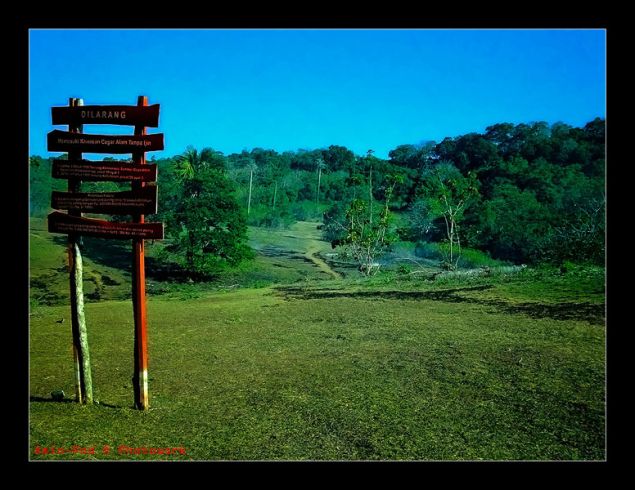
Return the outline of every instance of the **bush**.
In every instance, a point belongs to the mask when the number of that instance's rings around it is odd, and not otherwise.
[[[468,248],[462,248],[460,257],[458,263],[459,268],[495,267],[509,264],[506,262],[491,258],[489,254],[480,250]],[[443,264],[447,257],[448,253],[448,243],[422,242],[418,242],[415,247],[415,255],[420,258],[437,261]]]
[[[488,253],[476,249],[464,248],[463,247],[459,261],[459,267],[464,268],[494,267],[506,264],[507,263],[491,258]]]
[[[346,232],[342,225],[345,221],[346,211],[346,205],[342,202],[336,202],[333,206],[325,211],[322,219],[324,224],[321,230],[322,232],[322,236],[324,240],[332,243],[341,240],[346,236]]]
[[[398,241],[391,245],[391,252],[395,254],[406,256],[410,256],[415,255],[416,244],[412,242],[408,241]]]
[[[593,216],[594,222],[589,218],[587,223],[580,219],[575,224],[567,223],[563,226],[550,229],[541,240],[540,247],[539,259],[555,265],[568,263],[586,263],[600,265],[605,263],[605,231],[604,214]]]
[[[271,209],[271,207],[263,205],[253,206],[248,217],[248,224],[256,227],[277,228],[287,228],[296,221],[295,217],[289,213],[288,209]]]
[[[291,207],[291,213],[294,218],[299,221],[321,221],[323,218],[323,210],[324,206],[322,205],[317,209],[315,202],[306,200],[294,203]]]
[[[430,242],[418,242],[415,246],[415,256],[426,259],[442,261],[443,257],[442,252],[438,243]]]
[[[410,265],[402,264],[400,264],[397,270],[398,274],[404,275],[409,274],[412,272],[412,268]]]

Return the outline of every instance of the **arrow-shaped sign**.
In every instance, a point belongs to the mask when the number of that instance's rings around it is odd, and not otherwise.
[[[104,238],[127,239],[137,238],[142,239],[164,239],[164,223],[131,223],[127,222],[123,223],[80,217],[71,216],[65,213],[58,212],[54,212],[48,215],[48,231],[54,233],[60,233],[93,236]]]
[[[119,192],[105,193],[74,193],[54,191],[51,193],[52,208],[63,210],[71,210],[101,214],[157,214],[157,186],[153,185],[149,185],[136,190]]]
[[[73,151],[93,153],[134,153],[164,149],[164,136],[162,133],[147,135],[99,135],[67,132],[65,131],[55,130],[47,134],[48,151],[59,151],[64,152]]]
[[[102,105],[78,106],[52,107],[52,123],[55,125],[61,124],[75,126],[87,124],[138,125],[152,127],[158,127],[159,113],[159,103],[151,106]]]

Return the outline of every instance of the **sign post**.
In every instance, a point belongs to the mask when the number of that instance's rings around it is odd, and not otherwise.
[[[69,234],[68,243],[69,270],[70,276],[71,322],[75,372],[76,398],[79,403],[89,404],[93,403],[92,377],[86,325],[84,311],[83,284],[83,263],[79,245],[81,238],[76,234]],[[79,179],[73,178],[68,180],[68,190],[71,195],[80,191],[81,183]],[[74,133],[81,133],[83,129],[81,124],[69,125],[69,132]],[[78,107],[83,105],[82,99],[70,98],[69,107]],[[81,159],[81,152],[77,151],[69,152],[69,160]],[[68,215],[81,217],[81,211],[70,210]]]
[[[82,289],[82,260],[78,242],[83,235],[116,239],[133,239],[132,297],[134,313],[134,357],[133,382],[135,407],[141,410],[149,409],[147,320],[145,290],[145,254],[144,239],[162,239],[164,235],[164,223],[145,223],[144,215],[157,213],[157,188],[154,182],[157,176],[157,166],[146,164],[145,151],[163,150],[163,134],[146,134],[146,126],[158,127],[159,105],[148,106],[147,96],[139,96],[136,106],[84,106],[82,99],[69,99],[69,107],[56,107],[52,108],[53,124],[69,124],[69,131],[54,130],[48,134],[48,151],[68,151],[68,160],[54,160],[52,170],[53,178],[68,179],[68,192],[52,192],[52,208],[69,211],[65,213],[56,211],[48,215],[48,232],[68,234],[73,344],[78,402],[93,403],[92,384]],[[80,187],[81,180],[94,181],[131,181],[131,191],[97,193],[82,193]],[[83,124],[113,124],[134,126],[134,135],[91,135],[83,133]],[[97,153],[131,153],[133,162],[94,162],[82,159],[82,152]],[[83,217],[82,212],[132,215],[132,222],[115,222]]]
[[[145,289],[145,248],[143,238],[134,238],[133,243],[133,269],[132,274],[134,321],[135,326],[134,349],[134,362],[133,383],[135,404],[138,409],[145,410],[149,409],[148,380],[147,324]],[[133,163],[141,165],[146,165],[145,152],[135,152],[133,156]],[[145,125],[135,125],[134,136],[145,136],[146,130]],[[136,181],[132,183],[132,190],[141,191],[146,183]],[[148,106],[147,97],[139,95],[137,106]],[[144,214],[133,215],[133,223],[144,223]]]

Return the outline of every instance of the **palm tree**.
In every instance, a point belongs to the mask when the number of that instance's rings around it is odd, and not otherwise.
[[[179,179],[183,181],[190,180],[203,169],[213,166],[217,161],[216,157],[222,154],[210,148],[204,148],[199,152],[192,146],[188,146],[183,154],[176,157],[176,172]]]

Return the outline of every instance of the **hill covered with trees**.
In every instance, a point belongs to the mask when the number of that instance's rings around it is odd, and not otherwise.
[[[562,123],[494,124],[481,133],[472,133],[436,142],[400,145],[389,152],[389,159],[377,158],[370,149],[365,155],[357,155],[343,146],[282,152],[259,148],[226,155],[208,148],[198,151],[191,148],[172,158],[152,159],[159,167],[159,216],[147,218],[166,221],[167,253],[184,267],[201,274],[223,267],[232,267],[251,255],[245,240],[247,225],[266,227],[285,227],[296,221],[323,221],[323,236],[350,254],[375,245],[377,254],[366,260],[371,268],[376,258],[398,242],[410,242],[421,257],[433,245],[443,252],[447,268],[456,268],[462,249],[480,250],[493,258],[516,263],[604,263],[605,213],[605,120],[597,118],[579,129]],[[30,211],[33,216],[43,216],[50,212],[50,190],[64,190],[66,183],[51,178],[51,160],[32,155],[30,159]],[[126,190],[128,184],[104,183],[84,183],[82,191]]]

